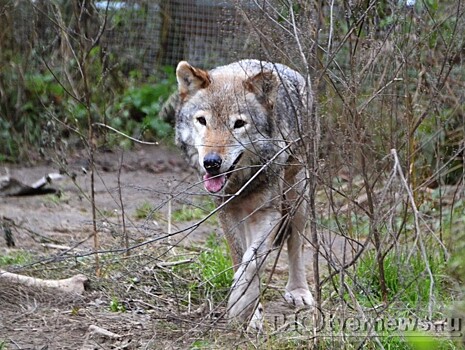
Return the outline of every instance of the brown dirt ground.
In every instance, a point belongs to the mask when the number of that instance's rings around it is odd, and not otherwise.
[[[91,253],[94,245],[91,206],[89,198],[91,181],[89,175],[80,171],[86,160],[85,154],[76,153],[68,159],[68,171],[77,174],[74,181],[68,177],[51,185],[59,190],[59,196],[54,194],[35,196],[0,198],[0,217],[7,218],[17,246],[9,249],[0,235],[0,257],[27,256],[26,260],[7,267],[10,271],[41,278],[66,278],[78,273],[84,273],[91,281],[84,296],[75,297],[51,291],[0,283],[0,344],[4,341],[8,349],[129,349],[216,348],[231,347],[247,348],[256,341],[223,323],[218,317],[224,310],[223,302],[212,306],[209,301],[194,303],[187,308],[177,300],[176,288],[183,288],[186,284],[162,280],[177,277],[162,264],[185,253],[184,248],[169,248],[173,246],[182,246],[196,254],[202,249],[202,244],[211,232],[220,233],[215,222],[207,222],[196,229],[177,234],[170,238],[163,238],[168,229],[168,199],[172,197],[172,211],[186,203],[203,203],[205,192],[197,183],[197,177],[184,163],[178,151],[166,146],[147,146],[124,152],[101,152],[96,155],[95,197],[99,238],[99,250],[109,252],[100,256],[100,277],[95,277],[95,257]],[[281,258],[271,282],[265,307],[277,314],[295,312],[287,307],[280,296],[285,282],[285,264]],[[26,183],[31,183],[46,174],[58,170],[54,164],[42,162],[33,166],[8,166],[10,175]],[[122,252],[124,244],[121,202],[123,204],[126,221],[124,226],[129,238],[129,246],[139,245],[127,256]],[[117,334],[116,338],[94,335],[88,330],[91,325],[100,327]],[[153,209],[152,215],[141,217],[136,215],[138,209],[145,205]],[[124,305],[125,312],[110,309],[115,297]],[[173,223],[172,233],[188,226],[193,222]],[[50,244],[68,246],[69,250],[51,248]],[[308,250],[308,266],[311,271],[310,254]],[[165,290],[159,289],[168,285],[172,287]]]

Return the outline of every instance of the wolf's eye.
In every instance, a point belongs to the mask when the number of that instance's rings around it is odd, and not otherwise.
[[[239,119],[237,120],[236,120],[234,125],[234,129],[238,129],[244,127],[246,124],[247,123],[243,120]]]
[[[205,117],[201,116],[199,117],[197,117],[197,121],[202,125],[204,126],[206,125],[206,121]]]

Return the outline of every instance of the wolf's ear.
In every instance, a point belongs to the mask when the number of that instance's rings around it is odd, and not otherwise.
[[[200,89],[208,87],[211,83],[211,79],[207,71],[192,67],[189,63],[185,61],[181,61],[178,65],[176,71],[177,78],[179,94],[182,101],[188,96],[193,94]]]
[[[276,100],[277,93],[278,87],[278,78],[273,72],[269,71],[261,71],[261,72],[247,79],[243,83],[243,85],[246,90],[256,95],[258,101],[263,105],[268,108],[272,108]]]

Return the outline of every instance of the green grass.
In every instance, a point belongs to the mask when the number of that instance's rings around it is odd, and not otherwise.
[[[194,269],[198,269],[202,278],[204,284],[207,290],[224,298],[224,291],[229,289],[232,283],[233,275],[232,263],[225,240],[219,238],[215,235],[211,234],[206,243],[206,250],[199,255],[198,262],[194,265]]]
[[[175,222],[198,221],[203,219],[215,209],[215,206],[213,202],[209,200],[205,200],[199,205],[184,205],[179,209],[173,211],[172,216],[172,220]],[[212,224],[216,224],[216,221],[214,215],[207,220]]]
[[[203,209],[196,207],[185,205],[183,205],[182,208],[178,209],[173,212],[172,217],[173,221],[178,222],[184,222],[194,220],[199,220],[203,219],[206,215],[205,211]]]
[[[134,218],[137,219],[145,219],[150,218],[158,221],[162,219],[163,217],[161,213],[156,211],[153,205],[149,202],[144,202],[142,203],[136,207],[134,214]]]
[[[70,196],[59,191],[59,192],[51,194],[48,194],[43,197],[43,201],[45,205],[49,205],[55,207],[59,206],[59,205],[68,203],[70,199]]]
[[[99,216],[104,219],[107,218],[117,217],[118,211],[116,210],[101,209],[99,212]]]
[[[137,219],[143,219],[147,218],[150,214],[154,212],[154,208],[151,203],[147,202],[145,202],[141,204],[135,209],[135,212],[134,217]]]
[[[32,259],[31,254],[26,251],[14,251],[10,253],[5,255],[0,255],[0,266],[22,265],[23,265],[33,260]]]
[[[116,297],[113,297],[110,302],[109,307],[110,311],[113,312],[126,312],[126,309],[122,302]]]
[[[211,344],[209,341],[205,340],[195,340],[191,345],[189,348],[191,350],[195,350],[206,349],[211,348]]]
[[[345,282],[362,307],[366,308],[365,315],[370,320],[376,320],[378,317],[386,322],[392,320],[392,327],[385,324],[376,330],[378,342],[371,338],[367,339],[363,349],[378,349],[380,343],[385,349],[408,350],[437,349],[441,350],[452,349],[464,349],[447,338],[447,331],[440,332],[436,338],[433,330],[421,334],[422,323],[417,324],[416,328],[411,324],[404,328],[393,321],[408,318],[422,322],[428,318],[428,306],[431,298],[434,302],[433,313],[433,319],[441,320],[448,317],[443,308],[450,306],[454,298],[450,291],[450,279],[447,275],[447,264],[439,251],[428,249],[429,254],[426,262],[420,253],[416,252],[410,256],[404,251],[390,251],[385,257],[383,262],[384,274],[388,295],[389,307],[380,313],[369,310],[375,306],[384,305],[380,285],[380,275],[376,259],[376,253],[372,250],[365,253],[359,260],[352,271],[346,275]],[[341,348],[346,349],[357,348],[358,342],[364,341],[363,337],[354,336],[348,338],[346,342],[342,341]],[[431,279],[426,271],[427,263],[431,270],[434,282],[434,287],[430,296]],[[352,306],[353,301],[348,291],[344,296],[345,302]],[[334,331],[336,335],[341,329],[336,325]],[[342,333],[351,333],[343,328]],[[336,286],[340,278],[336,277]],[[354,319],[358,317],[355,310]]]
[[[407,334],[405,338],[408,347],[405,349],[420,350],[428,350],[433,349],[438,350],[459,349],[464,347],[455,346],[455,345],[451,340],[447,339],[442,339],[436,338],[428,334],[417,331],[418,332],[412,332]]]
[[[263,339],[265,343],[259,348],[274,349],[307,349],[307,348],[323,350],[329,349],[352,350],[360,349],[369,350],[376,350],[380,349],[391,350],[464,350],[463,345],[456,344],[452,340],[445,338],[440,338],[420,332],[411,332],[401,336],[397,335],[382,335],[377,338],[361,336],[359,337],[348,337],[344,338],[338,335],[331,337],[318,337],[318,347],[314,346],[312,334],[304,334],[296,332],[293,333],[281,332],[272,335],[265,339]]]
[[[233,280],[234,273],[232,267],[232,263],[225,240],[222,238],[218,238],[215,234],[211,234],[208,238],[206,244],[202,247],[202,251],[197,258],[192,264],[184,264],[174,267],[173,271],[180,276],[185,276],[189,281],[189,289],[192,298],[199,300],[205,300],[205,298],[211,298],[216,301],[221,301],[225,299]]]
[[[426,271],[426,263],[419,253],[413,254],[409,259],[407,253],[398,253],[391,251],[384,257],[384,274],[386,285],[388,292],[388,300],[396,300],[412,307],[420,305],[425,305],[429,302],[431,281]],[[382,301],[382,297],[380,287],[380,275],[377,265],[375,251],[370,251],[361,258],[357,266],[354,275],[354,279],[351,283],[358,296],[358,301],[365,306],[370,307]],[[442,297],[441,285],[444,281],[446,273],[446,265],[440,256],[429,256],[428,263],[434,278],[435,287],[433,290],[435,299]]]

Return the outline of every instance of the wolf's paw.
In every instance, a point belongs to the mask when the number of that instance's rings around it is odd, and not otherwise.
[[[310,307],[314,305],[315,303],[314,299],[310,291],[306,288],[296,288],[296,289],[289,291],[286,290],[285,295],[284,294],[285,299],[288,303],[297,307]]]
[[[263,329],[263,317],[264,311],[263,307],[260,302],[255,310],[253,315],[249,323],[247,328],[247,332],[252,333],[261,333]]]

